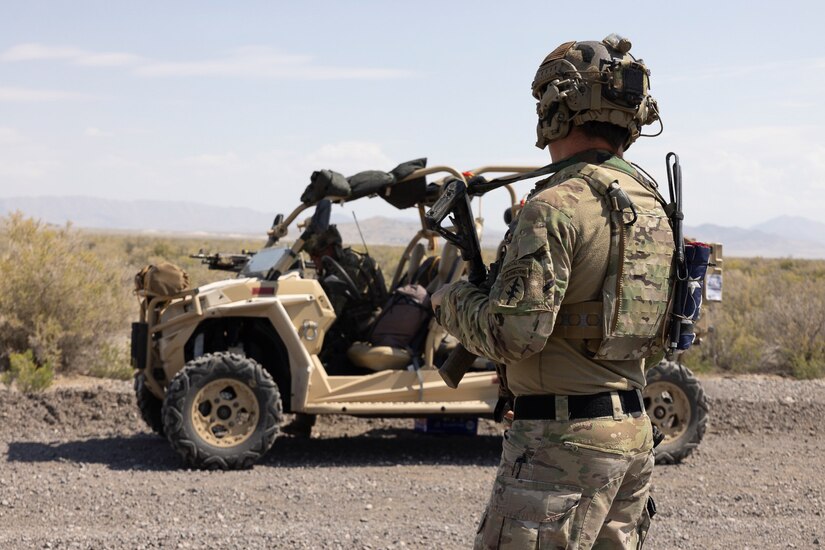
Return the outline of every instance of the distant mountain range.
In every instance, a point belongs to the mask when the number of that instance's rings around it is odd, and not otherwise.
[[[784,257],[820,259],[825,259],[825,224],[801,217],[781,216],[756,225],[749,229],[708,224],[685,228],[685,235],[702,241],[723,243],[725,256],[777,258]]]
[[[200,203],[145,200],[126,201],[77,196],[60,197],[36,197],[0,198],[0,216],[17,210],[50,223],[63,224],[70,221],[76,227],[103,229],[168,231],[177,232],[200,232],[228,234],[261,234],[272,225],[273,215],[247,208],[213,206]]]
[[[146,200],[126,201],[76,196],[63,197],[34,197],[0,198],[0,216],[17,210],[50,223],[61,224],[71,221],[75,227],[142,232],[201,233],[223,235],[261,235],[271,226],[273,215],[247,208],[214,206],[196,203]],[[825,259],[825,223],[795,216],[780,216],[748,228],[730,227],[708,224],[685,227],[685,235],[698,240],[723,243],[725,256],[776,258],[784,257]],[[400,218],[372,217],[358,221],[368,244],[404,245],[421,226],[414,219]],[[335,214],[332,221],[337,224],[345,242],[356,243],[361,241],[357,226],[348,217]],[[495,248],[503,237],[503,232],[489,229],[484,232],[482,245]]]

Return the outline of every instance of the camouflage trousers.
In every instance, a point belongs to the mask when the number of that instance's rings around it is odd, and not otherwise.
[[[654,460],[652,448],[652,428],[646,413],[565,421],[537,420],[515,420],[504,438],[502,456],[490,500],[480,522],[474,549],[636,549],[642,547],[650,522],[646,506]]]

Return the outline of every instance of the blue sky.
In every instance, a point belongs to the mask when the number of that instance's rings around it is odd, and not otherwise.
[[[680,154],[685,171],[686,222],[748,226],[785,213],[822,220],[825,209],[825,144],[822,94],[825,90],[825,53],[820,26],[825,14],[822,2],[748,2],[636,3],[484,2],[309,2],[1,2],[0,7],[0,196],[83,195],[128,199],[153,198],[245,206],[268,212],[286,211],[295,205],[313,169],[332,168],[348,175],[362,169],[389,169],[401,161],[426,155],[432,164],[451,164],[462,170],[489,163],[547,164],[548,154],[535,148],[535,104],[528,89],[536,67],[547,52],[567,40],[598,40],[613,31],[626,35],[651,69],[652,93],[658,100],[666,128],[662,137],[639,140],[627,153],[664,183],[664,155],[672,149]],[[358,215],[393,214],[378,201],[362,201]],[[485,212],[495,227],[504,195],[486,200]]]

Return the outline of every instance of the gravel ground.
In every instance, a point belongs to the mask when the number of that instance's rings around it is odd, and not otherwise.
[[[312,440],[281,437],[264,461],[248,472],[205,472],[184,470],[165,441],[148,433],[137,416],[129,383],[71,380],[41,396],[29,397],[0,388],[0,548],[369,548],[469,548],[494,475],[500,448],[498,426],[484,421],[477,437],[444,437],[413,433],[410,420],[368,420],[334,416],[319,419]],[[711,400],[712,424],[701,446],[681,465],[656,468],[653,490],[660,512],[654,522],[647,548],[739,548],[825,548],[825,381],[803,382],[770,377],[713,378],[701,380]]]

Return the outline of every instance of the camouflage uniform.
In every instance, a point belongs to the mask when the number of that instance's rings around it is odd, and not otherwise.
[[[472,352],[507,365],[508,385],[516,396],[555,394],[556,420],[515,420],[504,439],[502,458],[490,501],[480,524],[475,548],[636,548],[643,541],[649,518],[645,510],[653,464],[651,423],[645,413],[624,414],[616,404],[618,390],[641,390],[645,384],[644,361],[656,330],[662,326],[668,297],[672,236],[655,187],[619,157],[595,159],[596,152],[585,152],[578,161],[537,185],[505,239],[507,246],[498,278],[488,294],[467,282],[455,284],[444,294],[438,320]],[[569,420],[566,396],[594,394],[613,391],[613,417]],[[612,215],[625,216],[611,209],[611,200],[596,180],[614,180],[633,204],[634,224],[611,224]]]

